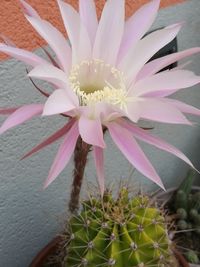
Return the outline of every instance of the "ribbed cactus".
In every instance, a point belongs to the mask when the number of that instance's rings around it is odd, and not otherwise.
[[[150,206],[149,198],[141,195],[131,198],[129,198],[128,190],[125,187],[120,190],[118,197],[114,199],[111,193],[107,192],[102,200],[91,196],[89,200],[82,203],[82,210],[79,215],[75,215],[70,219],[68,227],[69,237],[69,242],[67,246],[67,253],[64,265],[66,267],[107,267],[111,266],[116,267],[154,267],[172,266],[170,263],[171,256],[170,243],[167,232],[164,218],[158,209]]]

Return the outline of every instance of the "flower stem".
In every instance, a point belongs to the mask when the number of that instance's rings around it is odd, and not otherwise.
[[[68,208],[71,213],[76,213],[79,208],[79,201],[81,188],[84,175],[84,172],[87,161],[87,156],[89,152],[91,146],[87,144],[79,137],[79,138],[76,145],[74,153],[74,178],[73,180],[71,194]]]

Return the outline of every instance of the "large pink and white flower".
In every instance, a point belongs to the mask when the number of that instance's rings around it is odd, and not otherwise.
[[[63,114],[69,117],[67,124],[53,135],[29,152],[25,157],[29,156],[63,136],[64,138],[49,173],[45,186],[49,185],[61,172],[67,164],[73,152],[79,135],[86,144],[92,145],[96,168],[101,191],[104,187],[103,152],[106,146],[102,129],[107,128],[113,140],[121,151],[137,170],[163,188],[162,181],[138,144],[136,140],[141,140],[177,156],[193,167],[189,159],[179,150],[159,138],[154,136],[137,126],[137,122],[141,119],[166,123],[191,125],[190,121],[185,117],[184,113],[200,115],[200,110],[177,100],[167,97],[181,89],[190,87],[200,82],[200,77],[190,71],[176,68],[168,71],[158,72],[163,68],[181,59],[200,52],[200,48],[193,48],[148,62],[156,52],[173,40],[181,29],[182,24],[174,24],[143,37],[153,23],[159,8],[160,0],[154,0],[145,5],[125,22],[125,0],[108,0],[104,7],[100,20],[98,21],[93,0],[79,0],[79,13],[68,4],[61,0],[57,0],[64,24],[69,38],[69,43],[57,29],[48,22],[42,19],[30,5],[21,0],[25,16],[30,23],[52,49],[56,56],[56,61],[52,60],[48,61],[30,52],[6,44],[0,43],[0,51],[12,56],[33,67],[28,76],[32,78],[36,78],[47,81],[53,85],[55,90],[47,99],[44,104],[32,104],[17,108],[0,110],[0,114],[11,114],[0,128],[1,134],[12,127],[22,123],[34,116],[43,115]]]

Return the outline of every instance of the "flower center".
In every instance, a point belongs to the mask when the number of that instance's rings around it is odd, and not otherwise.
[[[112,66],[107,64],[103,61],[95,59],[95,60],[86,61],[82,61],[79,65],[75,65],[70,72],[69,79],[71,87],[77,95],[79,97],[80,105],[90,105],[95,104],[99,102],[104,102],[109,103],[114,105],[118,105],[122,108],[126,104],[127,94],[125,87],[124,76],[122,72]]]

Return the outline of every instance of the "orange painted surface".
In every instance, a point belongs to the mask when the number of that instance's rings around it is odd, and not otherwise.
[[[30,50],[37,48],[41,46],[46,44],[32,28],[29,24],[24,17],[18,0],[0,0],[0,33],[12,40],[18,47]],[[26,1],[34,7],[37,10],[41,17],[49,21],[61,31],[65,34],[64,28],[61,19],[56,1],[57,0],[28,0]],[[126,0],[126,16],[129,16],[137,9],[143,4],[149,2],[149,0]],[[161,7],[165,7],[173,4],[178,3],[185,1],[186,0],[161,0]],[[100,15],[103,6],[106,0],[96,0],[96,4],[98,15]],[[72,4],[76,8],[78,8],[78,0],[66,0],[66,2]],[[8,57],[0,52],[0,59],[5,59]]]

